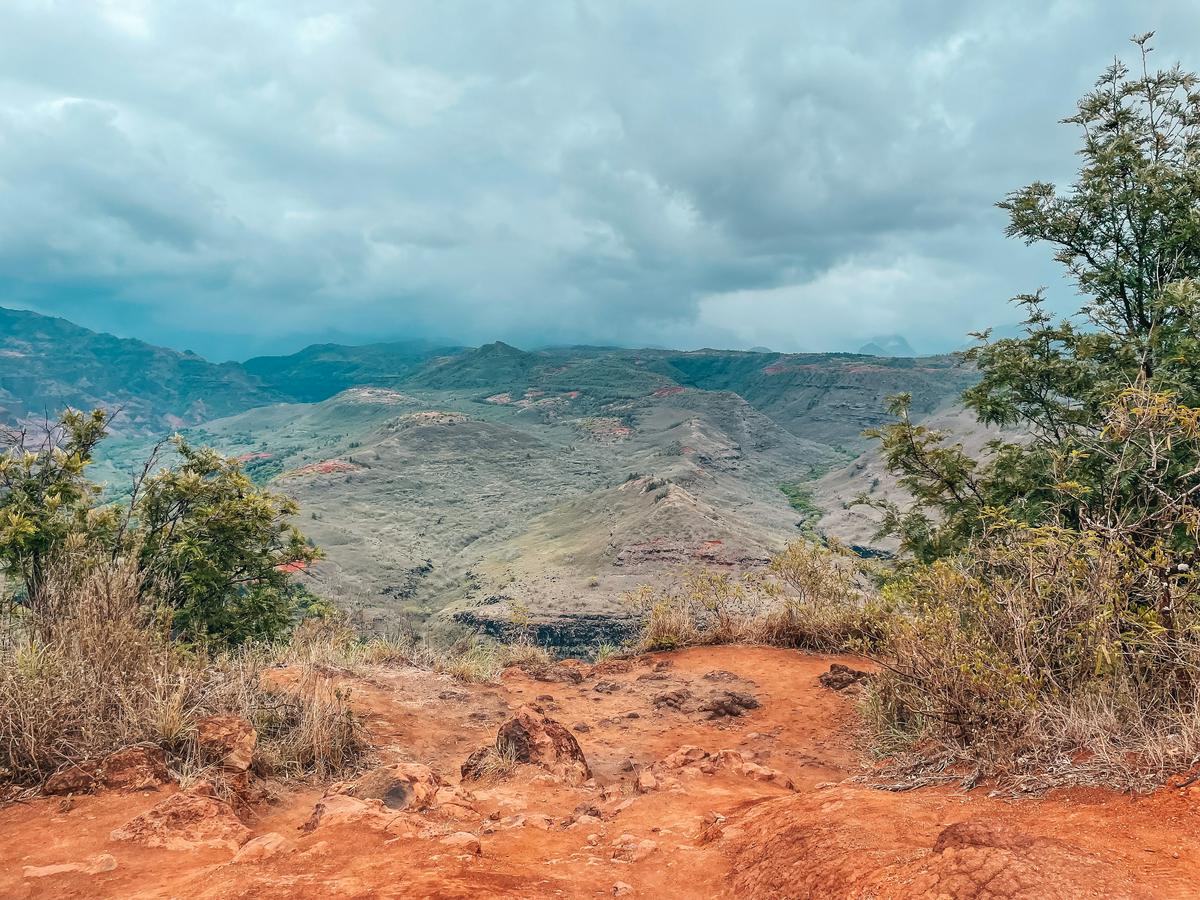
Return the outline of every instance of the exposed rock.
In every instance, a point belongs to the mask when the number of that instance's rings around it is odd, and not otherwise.
[[[42,788],[43,793],[50,795],[62,795],[84,793],[91,791],[96,786],[97,778],[94,768],[75,765],[69,765],[52,775],[47,779]]]
[[[714,670],[703,674],[703,678],[710,681],[722,683],[730,682],[739,680],[737,675],[726,670]]]
[[[442,784],[440,778],[428,767],[415,763],[399,763],[374,769],[359,777],[344,793],[362,800],[380,800],[387,809],[399,810],[409,809],[422,810],[432,805]]]
[[[482,848],[479,839],[474,835],[468,832],[457,832],[441,839],[441,843],[455,849],[478,856],[482,856]]]
[[[600,681],[594,685],[593,690],[600,693],[615,693],[621,689],[619,683],[610,681]]]
[[[644,769],[638,775],[636,783],[636,789],[641,793],[648,793],[658,789],[659,782],[655,775],[648,769]]]
[[[269,832],[251,840],[243,845],[232,860],[235,864],[260,862],[285,852],[290,852],[295,846],[293,842],[276,832]]]
[[[113,841],[128,841],[145,846],[175,850],[191,850],[208,847],[237,850],[250,839],[250,832],[240,820],[230,805],[214,797],[200,795],[190,792],[178,792],[163,800],[125,825],[113,831],[110,836]]]
[[[39,879],[64,874],[73,874],[94,875],[114,871],[117,867],[117,860],[111,855],[106,853],[97,855],[86,861],[57,864],[37,867],[33,866],[24,866],[23,871],[23,877],[27,879]]]
[[[494,745],[495,749],[519,762],[538,766],[554,776],[575,784],[589,780],[591,771],[578,742],[568,729],[528,705],[519,709],[514,717],[500,726]],[[492,748],[484,748],[475,750],[463,765],[462,774],[464,779],[478,778],[482,773],[480,765]]]
[[[672,690],[659,693],[652,697],[652,702],[655,707],[663,708],[667,708],[678,711],[683,709],[688,701],[691,697],[691,693],[688,689],[680,687]]]
[[[496,751],[495,744],[481,746],[474,750],[463,763],[460,769],[460,776],[465,781],[473,781],[481,779],[487,775],[487,762]]]
[[[634,889],[627,883],[620,881],[613,883],[612,890],[613,896],[620,897],[632,895]]]
[[[690,745],[685,745],[661,761],[658,765],[665,768],[673,769],[695,764],[709,757],[709,753],[701,748]]]
[[[749,710],[758,708],[761,704],[751,695],[746,693],[733,691],[721,691],[713,694],[702,702],[699,707],[702,712],[708,713],[707,718],[714,719],[725,717],[739,717]]]
[[[824,687],[838,691],[844,691],[857,685],[863,680],[871,678],[871,673],[854,669],[839,663],[833,663],[828,671],[818,676],[818,680]]]
[[[395,833],[405,833],[410,830],[405,814],[387,809],[379,799],[364,800],[345,794],[330,794],[316,803],[308,820],[299,827],[304,834],[309,834],[317,830],[347,825],[358,825],[374,830]]]
[[[591,731],[590,726],[583,722],[578,722],[571,726],[572,730],[579,733],[587,733]]]
[[[245,772],[251,767],[257,743],[257,732],[249,721],[238,715],[213,715],[201,719],[196,725],[196,743],[202,760],[216,763],[229,772]]]
[[[101,765],[102,779],[105,786],[112,789],[129,791],[154,790],[174,780],[166,766],[164,750],[154,744],[139,744],[122,749],[106,756]]]
[[[629,834],[623,834],[613,842],[613,859],[629,862],[638,862],[648,857],[658,849],[658,843],[650,839],[638,839],[634,836]]]

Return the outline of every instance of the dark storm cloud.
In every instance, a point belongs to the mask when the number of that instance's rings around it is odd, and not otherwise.
[[[357,340],[425,333],[472,341],[556,342],[852,348],[878,333],[902,331],[919,350],[959,346],[966,331],[1013,317],[1005,298],[1047,283],[1064,309],[1073,298],[1044,253],[1004,241],[996,199],[1032,179],[1071,177],[1075,139],[1058,121],[1133,32],[1156,28],[1159,63],[1188,58],[1200,35],[1200,16],[1189,2],[860,2],[851,4],[654,2],[270,2],[207,4],[114,0],[92,4],[14,0],[0,16],[0,302],[60,313],[89,324],[222,355],[286,348],[314,339]]]

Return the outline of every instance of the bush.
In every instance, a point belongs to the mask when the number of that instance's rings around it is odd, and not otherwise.
[[[176,771],[187,774],[195,765],[194,724],[205,715],[231,712],[249,719],[260,733],[260,755],[269,768],[289,776],[311,774],[326,777],[353,764],[366,745],[344,692],[309,668],[293,687],[270,686],[261,677],[274,659],[263,650],[245,649],[211,658],[172,640],[168,630],[142,606],[140,569],[129,561],[98,565],[61,560],[42,574],[42,602],[37,611],[11,606],[3,620],[3,641],[0,645],[0,780],[18,784],[36,784],[66,764],[97,758],[128,745],[148,741],[165,748]]]
[[[294,582],[291,574],[321,556],[290,522],[299,510],[290,499],[257,487],[236,462],[208,449],[195,449],[179,437],[174,440],[175,465],[158,468],[160,447],[151,454],[125,501],[102,503],[100,487],[87,479],[87,471],[109,420],[99,409],[88,415],[70,410],[38,440],[23,432],[0,434],[0,570],[19,584],[22,602],[36,613],[45,602],[47,572],[65,555],[98,563],[117,558],[136,560],[142,605],[169,608],[174,634],[190,641],[234,644],[250,640],[271,640],[285,635],[308,597]]]
[[[1190,765],[1200,750],[1196,701],[1200,682],[1200,603],[1193,574],[1182,572],[1171,579],[1175,627],[1169,630],[1139,598],[1160,587],[1155,562],[1168,556],[1103,534],[998,522],[959,556],[914,568],[887,589],[892,601],[906,613],[892,620],[882,657],[887,667],[875,684],[871,713],[876,731],[895,747],[898,738],[931,759],[948,754],[970,759],[985,772],[1014,776],[1046,770],[1085,749],[1091,764],[1081,766],[1071,778],[1158,777]]]
[[[636,648],[642,651],[669,650],[696,645],[746,642],[827,651],[870,649],[882,640],[887,618],[884,608],[868,588],[869,583],[860,560],[837,548],[829,548],[807,541],[796,541],[772,561],[767,577],[706,572],[693,573],[659,588],[644,586],[627,597],[642,617]]]

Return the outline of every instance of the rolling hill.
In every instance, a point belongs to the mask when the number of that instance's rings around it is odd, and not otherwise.
[[[0,313],[0,417],[15,424],[66,404],[120,409],[97,472],[118,490],[145,455],[150,439],[177,429],[242,460],[249,474],[300,501],[303,530],[326,550],[327,558],[302,575],[313,590],[338,602],[370,629],[472,626],[499,633],[528,615],[543,638],[571,648],[618,636],[631,611],[621,598],[639,585],[675,578],[686,568],[753,569],[789,542],[814,528],[870,550],[869,521],[849,500],[881,479],[861,431],[885,421],[885,397],[909,390],[917,412],[953,418],[955,398],[975,375],[951,357],[881,358],[860,355],[571,347],[526,351],[499,342],[472,349],[409,341],[365,346],[315,345],[294,354],[215,366],[199,357],[88,331],[59,319],[6,311]]]

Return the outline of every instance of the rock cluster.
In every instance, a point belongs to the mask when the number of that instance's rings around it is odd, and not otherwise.
[[[591,771],[580,745],[572,733],[560,723],[531,706],[522,706],[513,717],[500,726],[494,744],[477,749],[463,765],[461,774],[464,780],[474,780],[484,776],[483,764],[489,754],[495,752],[516,762],[538,766],[556,778],[572,784],[581,783],[591,778]]]

